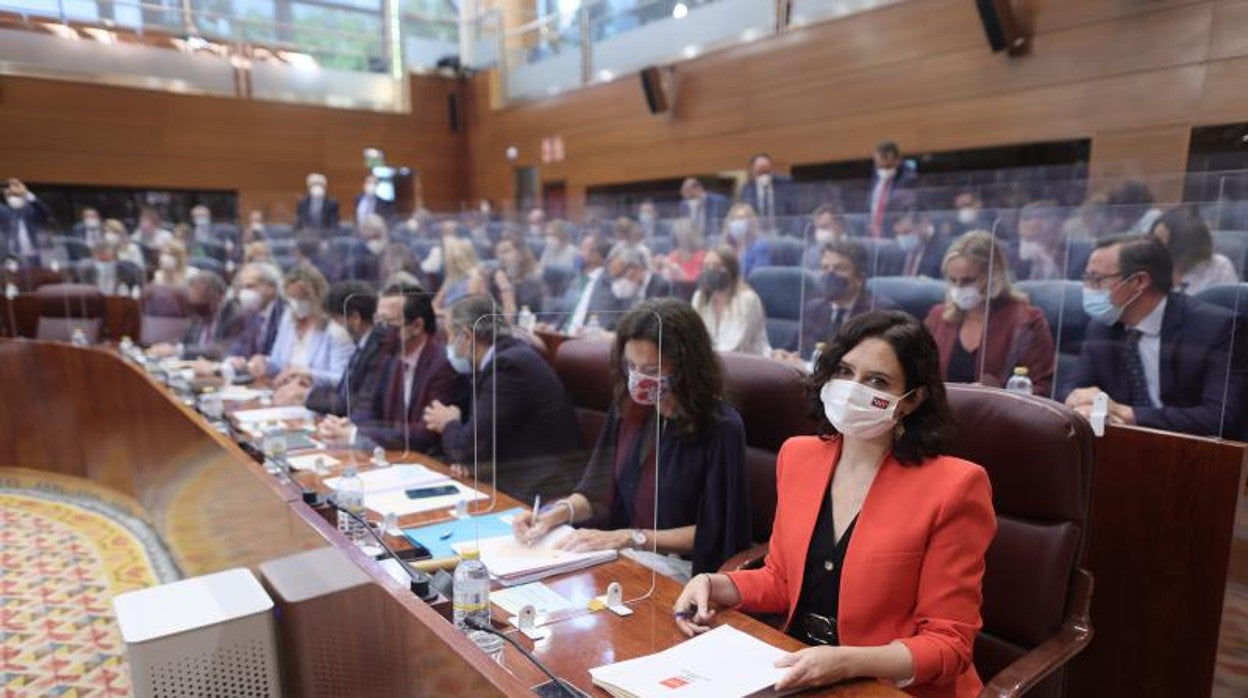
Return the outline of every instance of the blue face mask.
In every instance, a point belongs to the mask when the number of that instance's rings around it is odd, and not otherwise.
[[[454,342],[451,342],[446,345],[446,354],[448,361],[456,372],[462,375],[468,375],[472,373],[472,362],[468,359],[457,355],[454,348]]]
[[[1108,325],[1111,325],[1119,321],[1126,307],[1134,301],[1138,294],[1121,307],[1113,305],[1111,298],[1112,289],[1094,289],[1084,286],[1082,290],[1082,303],[1085,313],[1093,319]]]

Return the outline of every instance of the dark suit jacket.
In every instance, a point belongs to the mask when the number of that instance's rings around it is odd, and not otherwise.
[[[987,320],[987,332],[975,356],[978,381],[990,386],[1003,387],[1017,365],[1026,367],[1036,395],[1050,395],[1057,352],[1042,310],[1025,302],[1007,298],[999,298],[990,303]],[[961,322],[947,322],[942,316],[945,307],[943,303],[933,306],[924,323],[935,339],[939,353],[941,374],[946,376],[955,342],[959,341]],[[982,372],[979,367],[982,355]]]
[[[694,222],[700,225],[704,235],[718,234],[731,203],[728,198],[720,194],[712,192],[707,192],[700,208],[700,220]],[[689,201],[681,200],[679,209],[681,217],[689,217],[690,213]]]
[[[228,356],[238,356],[248,359],[257,354],[268,355],[271,351],[274,344],[284,309],[284,302],[280,297],[274,300],[275,307],[269,310],[271,317],[266,327],[262,330],[263,319],[259,312],[245,320],[245,325],[243,330],[231,345]]]
[[[807,301],[804,305],[802,319],[802,336],[800,355],[804,358],[809,358],[810,354],[818,343],[829,341],[831,333],[831,320],[832,304],[826,297],[821,296]],[[849,314],[842,323],[853,317],[872,310],[888,310],[897,308],[892,300],[882,296],[875,297],[864,288],[859,294],[850,310]]]
[[[586,454],[582,449],[580,427],[572,405],[550,364],[523,340],[504,336],[496,342],[494,358],[482,369],[475,371],[471,415],[464,421],[447,424],[440,444],[451,461],[470,467],[477,463],[479,476],[485,483],[490,481],[492,464],[496,461],[496,487],[521,501],[531,501],[536,493],[550,500],[571,493],[584,466]]]
[[[918,178],[913,172],[902,166],[894,176],[885,205],[885,215],[898,211],[910,204],[921,204],[913,190],[918,187]],[[870,214],[873,195],[879,178],[873,171],[864,198],[864,211]],[[891,231],[887,230],[882,233],[886,237],[891,237]]]
[[[669,281],[656,274],[652,274],[645,288],[635,298],[627,300],[617,299],[611,291],[612,278],[604,271],[591,293],[586,319],[587,324],[590,316],[597,315],[602,329],[613,332],[615,326],[625,313],[644,300],[672,295],[672,285]]]
[[[9,254],[15,256],[19,255],[20,244],[18,238],[18,221],[24,221],[32,245],[38,250],[43,233],[49,217],[48,208],[37,198],[33,200],[28,200],[26,206],[19,210],[10,209],[7,205],[0,204],[0,233],[3,237],[4,246],[0,251],[0,255]]]
[[[945,254],[951,242],[949,237],[939,234],[934,234],[925,245],[919,247],[906,254],[905,261],[902,268],[904,275],[933,278],[939,280],[943,279],[942,263]]]
[[[1177,293],[1170,293],[1163,313],[1159,369],[1161,407],[1135,407],[1135,422],[1140,426],[1199,435],[1241,438],[1245,437],[1245,402],[1248,398],[1248,331],[1241,327],[1236,333],[1236,316],[1226,309]],[[1123,358],[1124,326],[1120,323],[1110,326],[1094,321],[1089,325],[1085,342],[1074,371],[1073,387],[1097,386],[1116,402],[1129,404],[1130,391]]]
[[[343,417],[351,416],[352,412],[368,407],[380,388],[387,363],[395,347],[385,345],[394,338],[374,328],[370,330],[362,345],[353,354],[344,373],[336,387],[318,386],[313,388],[306,398],[305,405],[311,411]]]
[[[774,214],[777,219],[776,226],[778,230],[789,232],[794,231],[800,231],[805,222],[800,218],[802,214],[799,207],[797,187],[790,177],[779,175],[773,175],[772,179]],[[761,218],[763,214],[758,198],[756,186],[754,180],[750,179],[742,185],[739,200],[750,205]]]
[[[439,436],[426,428],[423,416],[425,408],[436,400],[448,405],[455,404],[460,394],[461,376],[454,371],[446,356],[445,345],[437,336],[429,338],[417,361],[408,409],[404,411],[402,362],[397,351],[387,351],[378,390],[352,416],[352,421],[359,427],[358,446],[361,437],[375,445],[394,450],[402,449],[428,454],[434,453],[439,445]]]
[[[227,350],[244,329],[247,322],[234,302],[226,302],[219,308],[208,342],[202,342],[205,325],[210,323],[199,315],[191,315],[190,322],[184,335],[183,343],[184,347],[183,358],[191,359],[201,357],[215,361],[221,360],[225,355]]]
[[[1085,272],[1092,248],[1090,244],[1075,246],[1059,247],[1059,253],[1064,257],[1054,260],[1058,267],[1062,269],[1061,279],[1080,280]],[[1033,261],[1021,259],[1017,240],[1008,249],[1007,254],[1017,280],[1031,280]]]
[[[313,219],[310,214],[310,197],[305,195],[298,201],[295,224],[295,230],[307,228],[324,231],[328,231],[336,236],[339,219],[339,205],[335,199],[326,196],[323,201],[319,218]]]

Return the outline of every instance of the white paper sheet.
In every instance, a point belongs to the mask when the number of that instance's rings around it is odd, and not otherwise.
[[[316,417],[314,413],[301,406],[285,406],[283,407],[276,407],[242,410],[233,413],[234,418],[242,425],[249,425],[263,422],[276,421],[290,421],[294,420],[311,421]]]

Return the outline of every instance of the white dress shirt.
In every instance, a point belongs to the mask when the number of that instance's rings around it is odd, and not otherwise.
[[[1163,407],[1160,397],[1160,335],[1167,299],[1163,298],[1154,309],[1132,328],[1141,332],[1138,348],[1146,379],[1149,399],[1153,407]]]
[[[753,290],[743,286],[739,288],[720,314],[716,314],[712,301],[704,296],[701,289],[695,292],[691,303],[705,324],[715,349],[719,352],[737,352],[765,356],[771,351],[766,330],[766,318],[760,298]]]
[[[1234,284],[1239,282],[1239,278],[1232,262],[1226,256],[1215,252],[1210,258],[1196,265],[1182,276],[1182,291],[1189,295],[1195,295],[1211,286],[1225,284]]]

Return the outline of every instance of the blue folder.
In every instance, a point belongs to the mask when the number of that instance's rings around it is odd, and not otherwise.
[[[512,534],[512,524],[501,519],[505,517],[513,517],[527,510],[518,508],[461,519],[456,519],[427,526],[402,530],[404,535],[414,543],[425,547],[433,558],[453,556],[457,554],[452,547],[456,543],[466,542]]]

